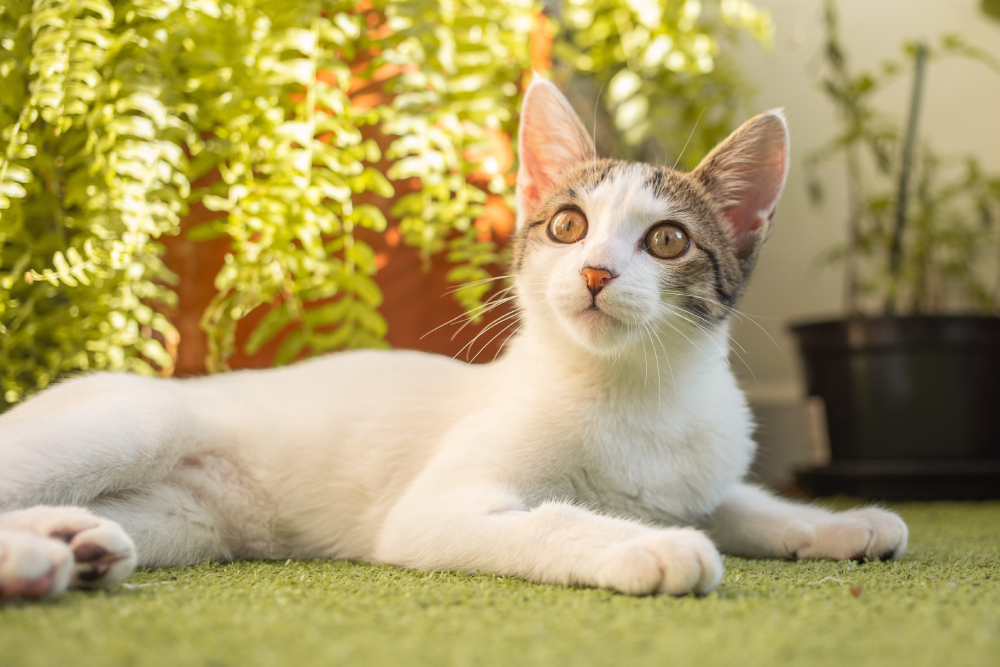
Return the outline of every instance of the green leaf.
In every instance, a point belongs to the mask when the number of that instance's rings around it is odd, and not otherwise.
[[[302,351],[308,341],[308,334],[307,330],[299,328],[291,331],[282,343],[274,358],[274,364],[277,366],[287,365],[296,359]]]
[[[354,274],[348,281],[345,288],[357,295],[363,304],[370,308],[376,308],[382,303],[382,294],[380,289],[375,281],[365,276],[358,274]]]
[[[353,310],[352,314],[358,324],[371,334],[379,338],[383,338],[387,334],[388,327],[384,318],[378,311],[366,308],[358,303]]]
[[[186,233],[186,237],[190,240],[195,241],[206,241],[222,236],[225,232],[221,230],[215,222],[208,222],[189,228]]]
[[[307,310],[303,317],[304,322],[312,329],[316,329],[343,321],[351,311],[354,301],[350,298],[344,298],[331,303],[327,303]]]
[[[309,339],[310,346],[315,352],[320,353],[326,352],[344,347],[350,341],[355,327],[348,323],[344,323],[334,330],[330,332],[314,333]]]
[[[245,353],[252,355],[256,353],[290,324],[292,320],[288,304],[282,304],[267,313],[261,320],[251,333],[244,347]]]

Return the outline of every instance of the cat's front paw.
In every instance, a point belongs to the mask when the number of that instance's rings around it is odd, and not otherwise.
[[[52,507],[40,506],[0,515],[0,528],[19,531],[66,544],[73,558],[69,586],[83,588],[109,588],[121,582],[129,576],[137,564],[137,555],[133,541],[117,523],[97,516],[85,509],[76,507]]]
[[[786,530],[782,538],[789,558],[829,558],[841,560],[886,559],[898,558],[905,552],[908,539],[908,528],[899,516],[891,512],[876,507],[837,513],[824,520],[812,522],[794,521]]]
[[[724,569],[718,550],[707,536],[697,530],[684,528],[652,530],[640,536],[614,545],[604,554],[597,578],[598,586],[636,595],[663,593],[680,596],[692,593],[703,595],[714,589],[721,579]]]

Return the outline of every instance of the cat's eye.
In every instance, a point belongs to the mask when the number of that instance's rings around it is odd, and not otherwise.
[[[645,238],[645,247],[648,252],[657,258],[668,259],[675,258],[684,252],[690,245],[690,240],[685,230],[677,225],[670,223],[662,223],[655,226],[648,231]]]
[[[580,240],[586,235],[588,227],[587,219],[581,211],[574,209],[563,209],[555,214],[549,223],[548,232],[551,239],[557,242],[567,244],[575,243]]]

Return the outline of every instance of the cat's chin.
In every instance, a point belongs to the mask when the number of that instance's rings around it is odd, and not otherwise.
[[[593,352],[604,353],[614,353],[619,349],[623,340],[628,334],[628,328],[622,320],[615,317],[603,309],[591,307],[577,312],[571,319],[570,325],[575,338],[581,346]]]

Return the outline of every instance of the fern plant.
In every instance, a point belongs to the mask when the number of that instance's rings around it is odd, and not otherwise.
[[[418,188],[395,199],[391,211],[403,239],[430,261],[448,260],[460,303],[474,311],[489,290],[489,271],[505,254],[475,223],[489,192],[511,200],[513,179],[483,160],[484,130],[515,133],[521,91],[533,61],[528,37],[542,8],[529,0],[130,0],[3,0],[0,14],[0,408],[68,373],[92,368],[170,375],[179,335],[163,312],[176,301],[159,238],[180,233],[181,220],[195,202],[219,213],[219,218],[188,231],[194,240],[225,236],[231,248],[215,281],[216,295],[203,317],[211,370],[226,370],[240,322],[255,311],[266,311],[245,345],[250,353],[282,334],[276,364],[332,349],[385,346],[374,251],[357,231],[385,232],[389,222],[370,197],[395,198],[393,182],[418,179]],[[694,134],[692,157],[729,129],[732,100],[745,92],[735,69],[722,55],[722,42],[742,31],[766,38],[769,20],[745,0],[699,3],[688,0],[650,1],[567,0],[549,16],[559,70],[610,82],[609,110],[636,123],[621,122],[626,146],[660,145],[679,153],[678,136],[688,134],[695,111],[708,117]],[[351,92],[362,81],[383,94],[375,106],[358,103]],[[392,138],[385,155],[363,129],[375,126]],[[640,76],[640,88],[625,94],[624,71]],[[694,94],[702,98],[674,112],[677,100]],[[393,165],[385,174],[373,166],[385,157]],[[647,27],[652,12],[663,18],[663,27]]]

